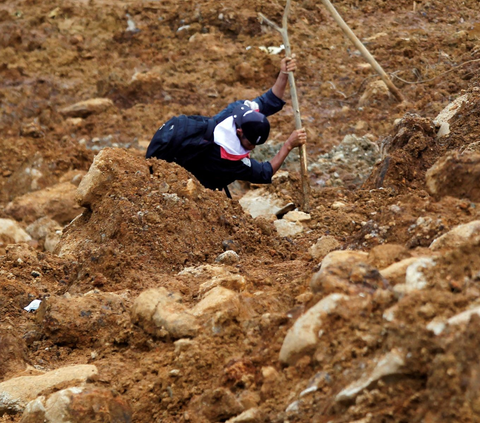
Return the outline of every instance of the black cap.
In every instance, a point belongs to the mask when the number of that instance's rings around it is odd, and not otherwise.
[[[248,107],[244,105],[241,105],[234,108],[232,115],[236,124],[237,128],[241,128],[245,137],[246,137],[252,145],[259,145],[264,143],[267,141],[270,129],[270,125],[265,115],[256,111],[252,110]]]

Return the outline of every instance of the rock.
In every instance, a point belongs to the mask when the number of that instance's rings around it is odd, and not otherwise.
[[[359,137],[353,134],[347,134],[339,144],[327,153],[319,156],[318,161],[308,166],[320,176],[317,182],[320,186],[341,186],[354,184],[360,186],[372,171],[372,167],[381,157],[381,153],[378,145],[367,136]],[[349,206],[342,201],[336,201],[330,206],[336,210],[340,210]]]
[[[206,295],[191,311],[194,316],[201,316],[206,313],[210,313],[224,308],[228,305],[237,300],[237,295],[234,291],[218,286],[208,292]]]
[[[389,322],[393,322],[394,321],[396,317],[396,313],[398,310],[398,304],[396,304],[386,310],[385,310],[382,316],[383,319]]]
[[[443,122],[440,127],[437,133],[436,137],[439,138],[440,138],[449,134],[450,132],[450,126],[448,122]]]
[[[285,206],[283,201],[274,195],[267,192],[264,187],[259,189],[248,191],[239,201],[239,202],[243,209],[253,217],[274,215]]]
[[[102,168],[110,166],[108,157],[110,152],[109,149],[102,149],[95,157],[87,174],[84,176],[77,189],[77,198],[80,204],[84,207],[90,207],[101,194],[103,187],[111,182],[112,175],[102,171]]]
[[[31,241],[31,236],[21,227],[19,223],[12,219],[8,219],[0,218],[0,241],[2,236],[11,239],[14,243],[25,242]]]
[[[287,221],[294,222],[301,222],[310,221],[311,219],[311,215],[300,211],[294,211],[296,210],[286,213],[283,217],[283,219]]]
[[[45,250],[53,253],[56,249],[61,239],[62,234],[62,230],[57,230],[48,234],[47,235],[44,242],[44,248]]]
[[[396,263],[394,263],[384,269],[380,270],[380,273],[384,278],[388,280],[391,285],[397,285],[395,284],[405,283],[405,278],[408,267],[419,259],[418,257],[410,257]]]
[[[291,222],[281,219],[273,222],[275,226],[279,236],[284,237],[293,236],[303,232],[304,228],[302,224],[298,222]]]
[[[382,378],[403,373],[403,368],[405,365],[405,360],[403,354],[395,350],[390,352],[381,358],[371,373],[363,377],[359,380],[351,384],[337,395],[335,399],[338,402],[345,402],[352,401],[361,392]]]
[[[348,206],[344,203],[340,201],[334,201],[336,202],[332,203],[330,207],[334,210],[337,210],[342,209],[347,207]]]
[[[353,267],[359,263],[364,263],[368,257],[368,253],[357,251],[346,250],[344,251],[332,251],[323,259],[320,270],[313,275],[310,283],[310,287],[313,292],[331,292],[336,289],[344,289],[345,285],[349,283],[349,277]]]
[[[466,198],[474,202],[480,202],[480,189],[478,185],[478,181],[480,177],[480,154],[475,152],[462,153],[458,151],[454,151],[442,156],[426,173],[426,183],[428,191],[432,194],[440,197],[449,196],[457,198]]]
[[[363,107],[380,103],[382,103],[389,100],[391,96],[388,88],[386,84],[381,80],[377,80],[368,84],[364,92],[359,100],[359,106]]]
[[[37,138],[41,138],[45,137],[45,128],[44,128],[36,122],[30,122],[30,123],[22,125],[21,128],[20,132],[22,136],[27,137]]]
[[[286,214],[291,211],[294,211],[296,208],[295,204],[290,202],[285,205],[275,213],[275,216],[280,219],[281,218]],[[285,182],[288,178],[288,171],[285,179],[284,177],[285,180],[280,181],[282,182]],[[277,172],[272,179],[273,181],[273,178],[277,177],[278,173],[280,173],[281,172]]]
[[[22,416],[21,423],[36,423],[40,422],[49,423],[67,423],[104,422],[129,423],[132,421],[132,410],[129,404],[117,393],[112,390],[94,387],[72,387],[53,393],[49,397],[41,396],[34,400],[28,403]]]
[[[146,332],[156,336],[160,336],[164,328],[174,339],[196,336],[199,328],[196,317],[183,304],[179,303],[180,297],[167,291],[164,287],[147,290],[141,293],[134,302],[131,312],[132,322],[143,328]]]
[[[445,249],[454,249],[469,244],[477,242],[480,236],[480,220],[476,220],[465,224],[459,225],[455,227],[432,242],[429,248],[434,251],[437,251]]]
[[[427,325],[427,329],[433,331],[435,335],[439,335],[448,326],[456,326],[463,325],[469,322],[472,316],[476,315],[480,316],[480,307],[477,307],[470,309],[451,317],[445,322],[435,319]]]
[[[231,274],[225,267],[221,266],[214,266],[208,264],[202,265],[195,267],[187,267],[177,274],[180,276],[185,276],[202,277],[200,278],[207,277],[225,277],[231,275]]]
[[[239,255],[234,251],[232,250],[228,250],[218,256],[215,260],[217,262],[225,264],[233,264],[237,263],[240,259]]]
[[[0,383],[0,413],[18,413],[23,411],[28,403],[33,400],[43,391],[53,388],[58,385],[63,385],[74,382],[85,381],[90,377],[98,373],[96,366],[92,365],[76,365],[63,367],[37,376],[23,376],[11,379]]]
[[[194,407],[198,409],[198,414],[202,414],[211,422],[225,421],[234,416],[236,416],[244,411],[243,407],[232,392],[224,388],[218,388],[213,390],[208,390],[195,402]]]
[[[261,402],[261,398],[260,393],[256,392],[257,391],[252,391],[245,389],[244,389],[238,394],[238,399],[244,408],[246,410],[258,407],[258,406]]]
[[[263,380],[261,390],[260,389],[261,397],[265,400],[274,397],[281,391],[281,386],[285,381],[283,375],[277,371],[274,367],[270,366],[264,366],[261,370]]]
[[[240,292],[244,290],[246,285],[246,280],[243,276],[239,275],[232,274],[227,276],[219,277],[215,277],[208,281],[200,285],[198,295],[202,296],[216,286],[220,286],[229,289],[233,291]]]
[[[59,110],[59,113],[67,117],[77,117],[84,118],[92,114],[99,114],[105,111],[114,106],[113,101],[107,98],[96,98],[76,103],[70,106],[65,107]]]
[[[113,341],[121,332],[122,317],[126,310],[124,298],[114,293],[93,293],[88,295],[63,297],[51,296],[43,301],[37,312],[37,322],[41,325],[42,331],[52,342],[73,347],[78,344],[88,346],[97,346],[109,339]],[[107,339],[98,336],[100,331]]]
[[[9,203],[5,209],[6,213],[19,221],[23,221],[31,223],[43,217],[48,217],[62,224],[67,224],[78,215],[82,213],[83,209],[77,204],[76,193],[77,187],[70,182],[63,182],[44,189],[31,192],[15,198],[12,202]]]
[[[44,239],[50,234],[62,229],[62,226],[56,221],[47,216],[38,219],[31,224],[27,226],[26,231],[33,239],[40,240]]]
[[[294,365],[298,359],[305,355],[310,353],[314,350],[318,340],[318,333],[322,325],[322,318],[336,308],[340,302],[348,300],[348,296],[340,294],[330,294],[312,307],[300,317],[288,331],[281,348],[279,358],[282,363],[290,365]]]
[[[198,343],[194,340],[187,338],[183,339],[180,339],[174,342],[175,349],[174,350],[175,354],[181,354],[181,353],[186,351],[197,350],[198,348]]]
[[[436,127],[440,127],[444,123],[448,123],[456,114],[460,108],[460,107],[464,102],[468,102],[470,94],[465,94],[460,96],[452,102],[447,105],[437,116],[433,121]]]
[[[141,88],[145,91],[152,90],[158,90],[162,89],[163,82],[161,69],[155,69],[149,71],[139,72],[135,72],[132,77],[130,83],[131,86]]]
[[[57,245],[60,240],[62,232],[62,226],[58,222],[54,220],[49,217],[43,217],[38,219],[27,227],[26,230],[32,238],[38,241],[43,241],[43,245],[45,250],[50,252],[54,251]]]
[[[228,420],[224,423],[262,423],[266,421],[266,417],[264,413],[258,408],[252,408],[245,411],[239,415]]]
[[[309,253],[311,254],[312,258],[318,260],[322,260],[326,255],[332,251],[339,249],[341,245],[334,236],[326,235],[328,236],[323,236],[317,240],[316,244],[315,244],[309,248]]]
[[[407,267],[406,271],[405,280],[405,284],[399,284],[395,285],[394,290],[395,292],[403,294],[407,294],[417,290],[421,290],[426,288],[428,286],[428,282],[425,277],[423,271],[435,265],[435,261],[431,258],[419,258]]]

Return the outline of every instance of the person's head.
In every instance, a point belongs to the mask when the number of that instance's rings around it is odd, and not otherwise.
[[[232,115],[234,118],[237,130],[237,134],[243,147],[248,150],[253,150],[258,145],[265,143],[268,138],[270,129],[270,125],[265,115],[253,110],[243,104],[234,108]]]

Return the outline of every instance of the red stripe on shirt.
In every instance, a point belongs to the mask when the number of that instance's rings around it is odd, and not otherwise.
[[[237,161],[250,156],[250,154],[249,152],[245,154],[240,155],[236,155],[228,153],[224,148],[220,146],[221,154],[221,158],[224,159],[233,161]]]

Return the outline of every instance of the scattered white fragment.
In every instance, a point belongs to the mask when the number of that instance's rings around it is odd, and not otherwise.
[[[317,386],[312,386],[308,388],[307,388],[301,392],[299,396],[302,397],[310,393],[315,392],[318,390]]]
[[[269,54],[278,54],[285,49],[284,45],[283,44],[278,47],[272,46],[267,47],[263,46],[260,46],[259,49]]]
[[[126,31],[133,32],[137,32],[138,30],[135,23],[132,18],[131,15],[127,13],[126,15],[127,19],[127,27]]]
[[[38,309],[41,303],[41,300],[36,299],[38,300],[34,300],[27,306],[23,308],[28,312],[33,311],[34,311]]]

